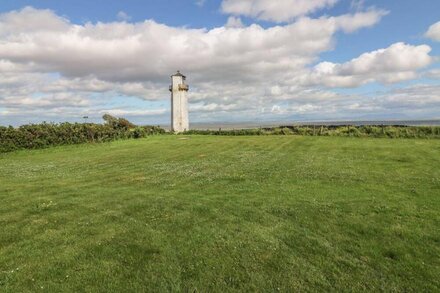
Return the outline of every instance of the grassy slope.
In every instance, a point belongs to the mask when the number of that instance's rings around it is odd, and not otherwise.
[[[335,290],[434,291],[440,290],[440,217],[440,140],[424,140],[353,139],[333,137],[226,137],[192,136],[187,141],[173,135],[98,145],[69,146],[36,151],[24,151],[0,155],[0,291],[96,291],[194,291],[246,291]]]

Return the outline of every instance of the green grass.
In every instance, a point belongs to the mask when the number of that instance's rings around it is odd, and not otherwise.
[[[194,136],[184,139],[180,136],[159,136],[140,140],[121,141],[103,144],[58,147],[44,150],[22,151],[0,155],[0,292],[98,292],[181,291],[185,292],[292,291],[404,291],[423,292],[440,291],[440,140],[406,140],[287,136],[253,137],[228,137]]]

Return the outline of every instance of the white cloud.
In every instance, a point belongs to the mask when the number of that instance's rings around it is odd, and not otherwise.
[[[169,26],[150,20],[137,23],[122,22],[74,24],[51,11],[26,8],[22,10],[0,14],[0,109],[18,121],[28,121],[28,117],[64,120],[85,115],[99,117],[104,110],[119,116],[163,118],[167,116],[169,75],[179,68],[186,73],[191,86],[190,99],[191,119],[209,121],[214,119],[249,120],[258,117],[262,119],[275,115],[325,115],[335,117],[342,111],[367,111],[379,106],[359,102],[359,97],[338,94],[320,87],[351,87],[372,81],[395,82],[415,77],[418,70],[430,62],[429,47],[396,44],[388,48],[365,54],[348,62],[340,64],[323,62],[311,69],[321,53],[334,49],[337,31],[351,32],[376,24],[386,12],[373,10],[338,16],[326,16],[318,18],[301,17],[289,24],[265,28],[259,25],[244,26],[238,17],[232,16],[226,26],[210,29],[196,29]],[[123,102],[121,106],[114,105],[114,99],[121,96],[149,100],[143,104],[154,106],[137,107]],[[0,124],[9,122],[0,116]]]
[[[129,21],[131,20],[131,16],[129,16],[126,12],[122,11],[119,11],[117,14],[117,19],[120,21]]]
[[[222,5],[222,10],[224,13],[236,15],[241,15],[268,21],[283,22],[290,21],[297,17],[307,15],[321,9],[327,8],[332,6],[339,0],[276,0],[278,1],[270,0],[223,0]]]
[[[26,7],[21,10],[0,14],[0,36],[3,38],[7,36],[11,38],[17,36],[21,33],[27,34],[32,33],[40,33],[49,32],[53,33],[60,32],[64,32],[69,29],[69,24],[67,20],[55,14],[50,10],[45,10],[35,9],[31,7]]]
[[[240,18],[238,17],[230,16],[227,21],[226,26],[228,28],[243,28],[244,26]]]
[[[91,105],[89,100],[77,95],[66,93],[59,93],[52,95],[34,98],[29,96],[13,97],[7,97],[0,100],[0,106],[27,108],[35,108],[37,107],[42,108],[65,107],[85,107]]]
[[[432,111],[436,111],[440,106],[440,85],[418,84],[399,89],[395,89],[381,96],[383,106],[389,108],[408,108],[412,110],[419,109],[424,110],[429,109]],[[440,117],[437,111],[437,118],[440,118]]]
[[[162,115],[167,113],[167,109],[160,109],[148,110],[128,109],[130,110],[124,109],[120,109],[114,108],[116,109],[108,109],[100,110],[99,113],[103,115],[104,114],[108,114],[119,117],[140,116],[155,116]]]
[[[417,84],[412,86],[378,92],[372,97],[357,95],[347,95],[337,94],[337,99],[321,99],[317,101],[310,100],[302,102],[291,101],[290,103],[282,105],[274,105],[270,113],[281,117],[294,117],[297,119],[303,119],[319,121],[323,121],[324,117],[331,120],[353,120],[390,119],[415,119],[440,118],[438,111],[440,107],[440,85]]]
[[[431,39],[434,41],[440,42],[440,21],[436,23],[432,25],[431,25],[427,32],[425,34],[426,37]]]
[[[360,11],[364,9],[365,5],[365,0],[351,0],[351,4],[350,5],[351,9],[358,11]]]
[[[56,23],[54,32],[43,23],[40,31],[37,24],[31,29],[17,28],[21,34],[4,34],[0,40],[0,59],[21,66],[31,64],[41,72],[58,72],[67,77],[94,76],[102,80],[124,82],[129,81],[136,82],[148,80],[154,81],[163,80],[178,68],[183,69],[194,78],[209,80],[223,78],[237,79],[237,77],[248,79],[263,78],[269,74],[300,68],[314,60],[318,54],[332,48],[334,34],[339,30],[352,31],[379,21],[381,12],[368,12],[369,15],[374,15],[373,20],[362,13],[337,17],[323,17],[318,19],[302,18],[290,25],[265,28],[255,24],[247,27],[237,28],[220,27],[209,30],[170,27],[150,20],[140,23],[105,23],[74,25],[50,12],[27,8],[19,12],[8,13],[1,16],[4,21],[0,27],[14,27],[32,12],[40,17],[44,15],[47,23]]]
[[[339,28],[343,30],[344,32],[351,33],[363,28],[372,26],[379,22],[381,18],[387,15],[388,13],[387,11],[383,10],[370,9],[370,10],[363,12],[358,12],[354,14],[348,14],[337,17],[335,17],[335,21]]]
[[[123,82],[128,81],[163,80],[178,68],[184,68],[196,78],[214,79],[227,76],[235,79],[239,76],[252,79],[283,70],[292,70],[310,62],[320,53],[332,47],[332,37],[338,29],[347,30],[345,16],[315,19],[303,18],[292,24],[264,29],[256,24],[248,27],[230,29],[223,27],[210,30],[179,28],[171,27],[151,21],[133,24],[127,23],[105,23],[74,25],[50,12],[27,8],[19,12],[14,12],[1,15],[1,27],[14,27],[22,33],[16,34],[11,31],[1,36],[0,51],[0,59],[18,66],[33,64],[34,69],[43,72],[58,72],[65,76],[72,77],[94,76],[102,80]],[[46,22],[40,24],[36,23],[27,30],[27,24],[22,28],[16,27],[33,11],[37,15],[44,14]],[[349,16],[354,20],[360,18],[365,16],[361,13]],[[55,28],[51,30],[47,23],[53,23]],[[356,21],[356,28],[363,26]],[[364,25],[372,25],[369,19]]]
[[[440,69],[432,69],[430,70],[426,72],[425,72],[424,76],[432,79],[439,79],[440,81]]]
[[[421,69],[431,64],[432,58],[429,54],[431,48],[426,45],[414,46],[402,43],[396,43],[387,48],[363,54],[357,58],[345,63],[339,64],[328,62],[323,62],[316,65],[310,75],[308,75],[305,82],[310,82],[314,84],[323,84],[330,87],[355,87],[370,82],[393,83],[413,79],[417,77],[417,70]]]

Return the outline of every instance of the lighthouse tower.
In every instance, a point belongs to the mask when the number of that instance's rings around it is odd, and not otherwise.
[[[186,77],[177,70],[177,73],[171,76],[172,83],[169,89],[171,93],[171,127],[172,131],[177,132],[183,132],[189,130],[188,105],[187,93],[189,89],[188,84],[185,84]]]

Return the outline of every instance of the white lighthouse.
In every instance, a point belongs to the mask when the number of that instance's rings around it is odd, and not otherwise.
[[[171,76],[172,83],[169,89],[171,93],[171,127],[172,131],[177,132],[183,132],[189,130],[188,105],[187,93],[189,89],[188,84],[185,84],[186,77],[177,70],[177,73]]]

